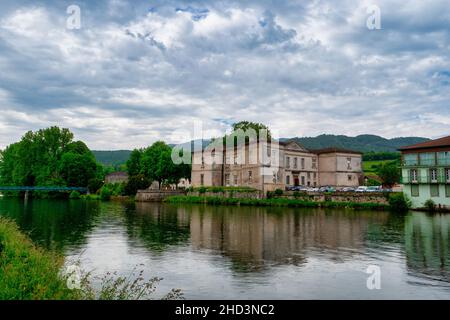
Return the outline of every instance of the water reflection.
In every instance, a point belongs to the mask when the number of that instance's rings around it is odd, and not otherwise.
[[[405,227],[404,231],[405,237],[405,246],[408,269],[412,272],[419,272],[433,279],[450,282],[450,265],[449,242],[450,220],[450,215],[427,215],[423,213],[415,212],[405,218]]]
[[[82,253],[88,269],[127,272],[141,262],[149,267],[152,274],[171,279],[174,283],[167,283],[168,288],[177,287],[188,288],[192,297],[204,298],[218,286],[228,293],[228,298],[239,298],[238,294],[246,291],[245,297],[273,298],[261,293],[269,288],[278,287],[279,298],[370,297],[375,293],[368,293],[365,284],[367,275],[363,272],[370,263],[382,266],[385,292],[379,298],[402,298],[405,294],[416,295],[412,287],[425,287],[431,291],[419,297],[440,296],[442,292],[432,291],[439,287],[448,290],[450,281],[450,252],[449,243],[450,215],[428,215],[414,211],[405,216],[398,216],[385,212],[279,208],[233,207],[219,207],[196,205],[173,205],[150,203],[131,203],[37,200],[26,203],[12,199],[0,199],[0,215],[15,219],[22,229],[28,231],[35,242],[48,248],[59,250],[72,257]],[[315,291],[316,284],[327,290]],[[301,283],[303,292],[297,289]],[[226,296],[215,293],[218,298]]]

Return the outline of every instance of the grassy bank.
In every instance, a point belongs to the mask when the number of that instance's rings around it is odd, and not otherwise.
[[[0,218],[0,300],[44,300],[77,299],[75,292],[68,289],[66,281],[59,276],[61,268],[64,262],[63,258],[55,254],[43,251],[32,244],[30,240],[18,230],[17,226],[13,222]]]
[[[239,199],[235,198],[191,196],[175,196],[165,199],[165,202],[172,203],[194,203],[199,204],[222,205],[258,206],[292,207],[323,208],[345,208],[356,209],[379,210],[384,210],[389,208],[388,205],[373,203],[340,202],[319,202],[300,200],[279,198],[265,199]]]
[[[127,276],[120,276],[116,277],[116,273],[108,273],[100,279],[100,289],[94,289],[91,280],[90,274],[81,271],[79,288],[69,289],[67,281],[71,274],[63,275],[62,270],[64,263],[64,258],[58,254],[38,248],[24,234],[19,231],[17,226],[14,222],[0,217],[0,300],[136,300],[151,299],[161,278],[152,278],[146,281],[143,276],[143,271],[134,270]],[[183,298],[183,293],[178,289],[173,289],[161,298],[165,300],[177,300]]]

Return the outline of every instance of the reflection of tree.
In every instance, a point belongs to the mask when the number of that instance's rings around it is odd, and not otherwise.
[[[414,212],[413,214],[406,217],[405,226],[405,247],[407,259],[407,266],[415,271],[429,276],[442,277],[446,281],[450,281],[450,265],[449,242],[450,220],[450,215],[436,215],[430,216],[424,213]]]
[[[19,226],[22,230],[27,231],[34,242],[45,247],[45,248],[63,251],[66,246],[73,246],[82,245],[86,240],[86,235],[92,228],[94,224],[94,218],[100,212],[99,203],[95,202],[53,200],[49,201],[45,200],[34,200],[25,202],[21,199],[4,199],[0,201],[0,215],[13,219]]]
[[[169,246],[188,242],[190,233],[189,226],[189,216],[186,210],[168,205],[163,205],[159,203],[135,203],[127,206],[125,213],[128,236],[132,239],[137,239],[143,242],[149,249],[157,251],[163,251]]]
[[[198,206],[193,209],[191,216],[191,239],[193,247],[199,249],[211,249],[220,252],[231,259],[235,271],[244,272],[248,271],[263,270],[266,263],[272,264],[287,264],[300,265],[304,264],[308,256],[317,254],[336,261],[351,258],[355,251],[363,248],[363,242],[368,226],[373,222],[385,222],[387,213],[369,213],[359,212],[355,213],[338,210],[308,210],[281,208],[213,207],[206,207]]]

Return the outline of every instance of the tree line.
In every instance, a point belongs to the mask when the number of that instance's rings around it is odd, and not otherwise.
[[[74,140],[74,134],[69,130],[54,126],[34,132],[30,131],[23,136],[20,141],[12,144],[0,151],[0,186],[52,186],[87,187],[91,193],[106,193],[111,190],[104,190],[105,175],[111,172],[111,168],[98,163],[94,155],[84,142]],[[129,182],[121,187],[120,194],[135,195],[137,190],[148,188],[153,181],[158,181],[160,185],[177,183],[182,178],[190,178],[191,166],[186,164],[175,165],[171,158],[172,148],[161,140],[144,149],[135,149],[131,154],[126,166],[129,176]]]

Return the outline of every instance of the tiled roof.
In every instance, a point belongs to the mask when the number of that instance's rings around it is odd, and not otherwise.
[[[357,154],[362,154],[362,152],[357,151],[348,149],[333,147],[329,147],[331,148],[327,148],[315,150],[311,150],[311,152],[318,154],[333,153],[338,153]]]
[[[429,141],[412,145],[399,148],[400,151],[427,148],[446,147],[450,146],[450,136],[449,136]]]

